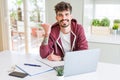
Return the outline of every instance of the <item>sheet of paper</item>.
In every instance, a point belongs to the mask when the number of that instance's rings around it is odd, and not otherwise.
[[[50,61],[46,59],[41,59],[41,57],[38,57],[35,59],[39,62],[41,62],[51,67],[59,66],[64,65],[64,61]]]
[[[16,65],[19,69],[27,73],[31,76],[43,73],[49,71],[53,70],[54,69],[42,63],[35,60],[36,61],[27,62],[29,61],[19,64]],[[25,63],[38,65],[42,66],[40,67],[33,66],[25,65],[23,64]]]

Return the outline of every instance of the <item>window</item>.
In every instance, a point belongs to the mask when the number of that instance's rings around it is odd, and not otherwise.
[[[45,0],[8,0],[8,11],[10,22],[9,26],[11,30],[11,44],[12,50],[25,52],[26,53],[39,53],[39,47],[41,43],[42,38],[44,34],[44,32],[41,26],[39,25],[43,22],[45,22]]]
[[[110,19],[111,21],[111,26],[114,24],[112,23],[114,19],[120,19],[120,5],[118,4],[95,4],[95,18],[99,18],[100,19],[104,17],[106,17]]]

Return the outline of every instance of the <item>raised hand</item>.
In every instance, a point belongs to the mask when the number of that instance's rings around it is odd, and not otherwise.
[[[49,36],[49,35],[51,31],[51,25],[46,23],[44,23],[40,25],[43,27],[43,28],[45,32],[45,36]]]

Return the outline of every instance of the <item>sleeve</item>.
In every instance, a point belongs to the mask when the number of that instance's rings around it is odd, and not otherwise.
[[[42,58],[46,58],[51,52],[52,54],[53,49],[54,51],[53,47],[54,45],[53,44],[54,42],[50,36],[49,38],[48,45],[43,45],[42,43],[39,50],[40,54],[40,55]]]
[[[78,25],[77,34],[77,41],[76,42],[77,46],[77,50],[83,50],[88,49],[88,42],[85,35],[84,28],[80,25]]]

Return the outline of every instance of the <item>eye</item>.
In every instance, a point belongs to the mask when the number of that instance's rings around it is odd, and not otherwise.
[[[71,14],[67,13],[64,15],[68,16]]]
[[[57,16],[62,17],[63,15],[62,14],[58,14]]]

